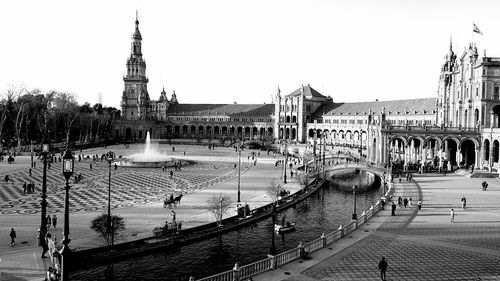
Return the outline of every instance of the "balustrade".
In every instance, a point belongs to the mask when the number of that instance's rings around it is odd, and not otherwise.
[[[307,253],[311,253],[314,252],[319,249],[323,248],[323,239],[321,238],[319,238],[304,244],[304,249]]]
[[[270,270],[272,269],[272,260],[273,259],[270,258],[263,260],[252,263],[241,267],[240,270],[240,279],[245,279]]]

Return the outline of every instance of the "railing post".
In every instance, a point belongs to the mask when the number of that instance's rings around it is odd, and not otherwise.
[[[305,258],[306,255],[305,252],[304,246],[302,241],[300,241],[298,246],[299,250],[299,257],[301,258]]]
[[[233,270],[233,280],[231,281],[240,281],[240,268],[238,262],[236,262],[234,267]]]
[[[322,240],[322,246],[323,244],[322,248],[326,248],[327,246],[327,241],[324,233],[323,232],[321,236]]]
[[[344,230],[343,225],[340,225],[338,229],[339,231],[340,229],[340,238],[343,238],[344,236]]]
[[[190,276],[189,281],[195,281],[195,278],[192,276]]]
[[[364,210],[362,214],[363,218],[363,222],[366,223],[367,219],[366,213]]]
[[[275,257],[275,256],[269,254],[267,255],[271,260],[271,266],[272,270],[276,270],[277,268],[277,261]]]

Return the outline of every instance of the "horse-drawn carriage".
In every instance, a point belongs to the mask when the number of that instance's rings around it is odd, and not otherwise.
[[[180,202],[183,196],[181,193],[180,195],[179,195],[175,197],[172,195],[171,194],[169,198],[165,198],[163,206],[164,208],[171,207],[172,204],[174,204],[174,206],[178,204],[180,204]]]

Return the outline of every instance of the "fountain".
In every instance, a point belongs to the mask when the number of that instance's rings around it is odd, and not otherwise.
[[[133,154],[117,162],[120,166],[133,167],[160,167],[164,165],[169,166],[173,166],[176,160],[171,157],[164,154],[159,153],[156,147],[151,144],[150,135],[149,130],[146,135],[145,149],[143,153],[139,153]]]

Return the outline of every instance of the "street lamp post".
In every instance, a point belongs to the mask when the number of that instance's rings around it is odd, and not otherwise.
[[[353,186],[354,202],[354,208],[352,216],[352,220],[357,220],[356,207],[356,192],[357,186],[355,185]]]
[[[113,245],[113,242],[111,238],[112,237],[111,218],[111,208],[110,204],[111,196],[111,168],[112,162],[114,159],[114,153],[110,150],[107,154],[107,158],[109,170],[108,185],[108,202],[107,219],[106,230],[108,242],[108,245]]]
[[[49,152],[49,148],[48,144],[43,144],[41,154],[43,158],[43,169],[42,188],[42,192],[41,199],[42,197],[41,206],[41,222],[39,234],[39,244],[42,248],[42,258],[48,247],[48,246],[45,240],[45,236],[47,231],[46,210],[47,203],[46,199],[47,197],[46,192],[47,194],[46,176],[47,164],[47,157]]]
[[[287,182],[287,172],[286,174],[287,159],[288,151],[287,146],[287,142],[285,139],[285,149],[284,154],[285,152],[284,168],[283,179],[283,183],[286,184]]]
[[[63,155],[62,171],[64,176],[66,180],[65,190],[64,219],[64,239],[62,242],[64,246],[61,253],[62,257],[62,262],[61,266],[62,270],[62,281],[66,281],[69,280],[70,259],[71,251],[69,247],[70,240],[68,236],[69,236],[69,188],[70,190],[69,181],[70,178],[74,172],[74,158],[71,151],[68,148]]]
[[[238,185],[237,200],[238,205],[240,202],[240,185],[241,167],[241,140],[238,145]]]
[[[270,254],[272,255],[276,255],[275,238],[275,228],[277,211],[276,206],[276,202],[274,202],[272,206],[272,242],[270,250]]]

